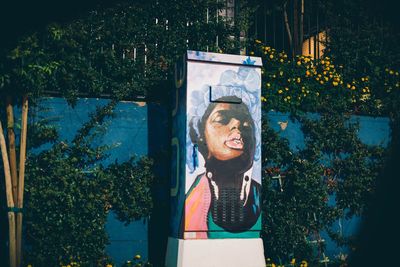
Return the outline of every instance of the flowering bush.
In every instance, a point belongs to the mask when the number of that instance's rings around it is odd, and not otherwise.
[[[378,74],[381,79],[381,84],[371,83],[371,76],[360,74],[356,77],[352,77],[346,76],[343,72],[343,65],[336,65],[333,59],[327,56],[314,61],[310,56],[297,56],[293,59],[289,59],[285,52],[279,52],[274,49],[257,41],[253,53],[262,57],[263,61],[263,100],[267,108],[283,111],[288,111],[295,112],[302,111],[321,112],[334,110],[337,112],[344,112],[358,114],[384,115],[390,112],[391,104],[390,106],[391,99],[400,97],[400,82],[399,71],[388,68]],[[383,94],[381,88],[385,89]],[[377,77],[373,77],[374,82]]]

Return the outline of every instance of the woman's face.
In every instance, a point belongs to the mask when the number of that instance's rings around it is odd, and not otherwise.
[[[205,124],[205,137],[208,150],[208,158],[209,160],[212,156],[219,160],[225,161],[241,156],[250,146],[251,135],[253,134],[251,119],[250,114],[244,114],[243,109],[239,111],[238,104],[218,103],[208,118]]]

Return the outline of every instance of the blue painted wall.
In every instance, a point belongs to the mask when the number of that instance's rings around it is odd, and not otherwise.
[[[148,147],[153,147],[151,154],[156,155],[160,148],[167,148],[169,144],[169,138],[157,139],[159,135],[168,135],[167,120],[160,123],[156,122],[161,119],[168,120],[164,107],[157,106],[153,108],[155,110],[150,123],[148,106],[131,102],[120,102],[116,108],[116,116],[111,120],[104,135],[96,141],[99,145],[106,144],[114,144],[115,146],[110,152],[110,157],[101,163],[106,165],[115,161],[123,162],[134,155],[148,155]],[[145,260],[148,256],[148,224],[146,220],[135,222],[126,226],[115,218],[114,214],[110,212],[106,228],[111,241],[106,250],[116,263],[120,264],[140,253]],[[109,101],[102,99],[80,99],[75,107],[71,108],[63,98],[45,98],[41,104],[47,109],[40,112],[42,117],[51,118],[59,131],[61,139],[71,141],[76,132],[89,117],[90,113],[95,111],[96,107],[104,105]],[[359,136],[365,144],[387,146],[390,140],[389,118],[377,118],[361,116],[353,116],[351,120],[360,122]],[[290,149],[294,152],[304,148],[304,136],[299,122],[290,120],[289,114],[276,112],[269,112],[267,116],[271,127],[283,137],[289,139]],[[352,234],[357,231],[360,224],[360,218],[356,217],[349,219],[334,223],[333,229],[340,230],[346,236]],[[337,247],[323,231],[322,236],[326,241],[326,247],[327,256],[333,257],[341,252],[346,253],[346,249]],[[169,192],[169,188],[163,189],[159,188],[159,198],[168,203],[164,192]],[[165,226],[169,218],[160,218],[154,224],[160,223]],[[289,122],[285,130],[280,129],[279,122]],[[158,140],[158,145],[149,144],[150,140]],[[308,116],[318,119],[318,114],[311,114]],[[161,241],[160,233],[154,233]],[[167,168],[168,162],[163,168]],[[153,133],[148,132],[151,128]],[[169,161],[166,157],[164,160]]]
[[[349,122],[354,123],[358,122],[359,126],[358,135],[361,141],[365,144],[373,146],[378,146],[387,147],[390,140],[390,122],[389,118],[383,117],[351,116]],[[271,111],[267,114],[269,126],[277,132],[282,137],[288,139],[291,151],[296,152],[305,148],[304,134],[301,130],[301,123],[295,120],[291,120],[288,113],[283,113]],[[348,219],[343,218],[332,225],[332,230],[336,232],[340,232],[343,236],[347,237],[355,234],[359,229],[361,222],[361,218],[357,216],[353,216],[352,218]],[[321,238],[325,240],[326,249],[325,252],[327,257],[332,258],[341,253],[347,254],[351,251],[346,247],[338,247],[335,242],[331,239],[325,231],[321,231]],[[330,195],[329,202],[330,205],[335,205],[335,197]],[[319,114],[308,114],[308,117],[314,119],[319,119]],[[280,126],[280,122],[288,122],[286,129],[282,130]]]
[[[109,152],[109,157],[100,163],[107,165],[116,161],[123,162],[135,155],[147,155],[148,151],[148,136],[147,113],[147,106],[143,104],[139,104],[132,102],[121,102],[116,105],[115,116],[107,124],[107,131],[95,141],[99,145],[115,145]],[[119,265],[133,258],[136,254],[140,254],[143,259],[147,259],[148,255],[148,237],[147,239],[148,227],[147,220],[143,220],[132,223],[126,226],[116,218],[114,213],[110,212],[108,216],[106,227],[110,243],[107,247],[107,251],[115,263]],[[89,114],[94,112],[97,107],[106,105],[109,100],[101,99],[79,99],[75,107],[71,108],[63,98],[46,98],[40,104],[46,109],[40,112],[40,116],[47,118],[51,118],[59,133],[61,140],[71,141],[75,135],[77,130],[89,119]]]

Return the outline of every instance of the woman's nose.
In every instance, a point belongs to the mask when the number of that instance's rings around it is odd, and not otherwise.
[[[229,125],[230,130],[237,129],[239,130],[240,126],[240,121],[234,118],[232,118],[229,123],[228,125]]]

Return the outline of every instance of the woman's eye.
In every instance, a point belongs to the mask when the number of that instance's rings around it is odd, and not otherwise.
[[[212,120],[215,122],[221,122],[222,121],[222,117],[221,116],[217,116]]]
[[[213,122],[224,124],[227,124],[227,120],[226,116],[220,115],[216,116],[213,120]]]

